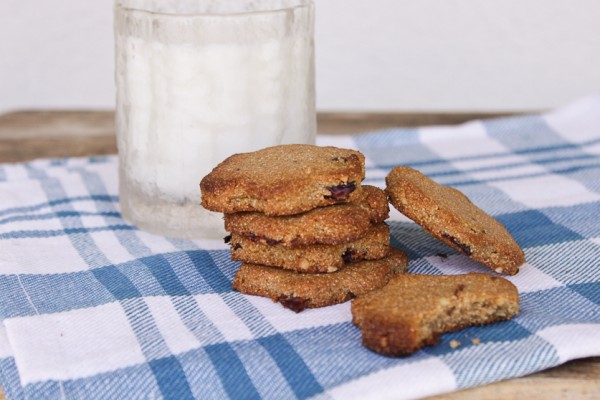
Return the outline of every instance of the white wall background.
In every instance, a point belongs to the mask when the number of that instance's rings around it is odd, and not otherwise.
[[[324,111],[348,110],[369,111],[503,111],[545,109],[600,91],[600,0],[315,0],[317,4],[316,51],[318,109]],[[112,0],[0,0],[0,113],[20,109],[45,108],[114,108]]]

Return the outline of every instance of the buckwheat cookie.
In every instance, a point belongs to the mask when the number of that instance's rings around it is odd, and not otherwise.
[[[233,289],[245,294],[256,295],[269,298],[296,312],[300,312],[307,308],[317,308],[345,302],[355,297],[384,286],[394,274],[406,272],[408,263],[407,255],[401,251],[391,248],[387,257],[377,260],[356,262],[336,272],[325,274],[302,274],[277,268],[253,264],[242,264],[235,276],[233,283]]]
[[[524,253],[511,235],[502,224],[472,203],[465,195],[456,189],[438,184],[418,171],[408,167],[395,167],[386,178],[386,191],[393,206],[421,226],[434,237],[477,261],[482,263],[499,273],[514,275],[525,262]]]
[[[362,345],[378,353],[389,356],[402,356],[410,354],[425,346],[436,344],[441,334],[462,329],[474,325],[481,325],[512,318],[519,310],[519,299],[517,288],[508,280],[493,275],[472,273],[463,275],[441,276],[404,274],[392,276],[386,286],[358,297],[352,302],[351,309],[354,324],[362,330]]]
[[[389,208],[386,195],[383,190],[373,186],[364,185],[363,194],[357,203],[348,203],[317,208],[304,213],[288,216],[272,217],[256,212],[245,212],[230,214],[225,214],[224,218],[226,231],[258,240],[266,244],[280,244],[287,247],[295,247],[316,244],[336,244],[345,243],[356,240],[365,235],[372,225],[383,222],[389,216]]]
[[[292,248],[277,244],[269,245],[245,236],[232,234],[229,242],[233,261],[234,260],[257,264],[272,266],[304,273],[312,273],[333,272],[344,267],[346,262],[384,258],[388,254],[390,241],[389,228],[384,222],[371,227],[365,236],[354,241],[335,245],[318,244]]]
[[[255,152],[232,155],[214,168],[200,183],[202,202],[202,206],[209,210],[226,213],[232,213],[244,211],[257,211],[270,215],[290,215],[310,210],[317,207],[351,201],[361,193],[361,183],[365,176],[364,155],[357,151],[332,147],[322,147],[310,145],[291,144],[265,148]]]

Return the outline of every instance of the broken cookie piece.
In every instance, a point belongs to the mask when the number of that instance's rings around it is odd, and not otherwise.
[[[511,318],[519,312],[519,298],[517,288],[509,281],[498,276],[471,273],[464,275],[442,276],[407,274],[393,276],[384,288],[367,293],[354,300],[351,307],[354,324],[361,329],[363,345],[373,351],[388,356],[403,356],[411,354],[422,347],[437,344],[441,334],[458,330],[475,325],[482,325]]]
[[[401,251],[392,248],[388,256],[379,260],[357,262],[349,265],[340,271],[327,274],[301,274],[272,267],[244,263],[236,273],[233,284],[234,289],[246,294],[266,297],[270,298],[295,312],[300,312],[307,308],[323,307],[344,302],[385,285],[393,275],[406,272],[408,263],[407,255]]]

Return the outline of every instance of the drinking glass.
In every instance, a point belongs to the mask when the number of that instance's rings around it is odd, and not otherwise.
[[[204,209],[200,204],[199,181],[230,154],[252,151],[268,146],[292,143],[314,143],[316,131],[314,59],[314,5],[312,0],[242,0],[213,1],[207,0],[115,0],[116,106],[116,122],[119,165],[119,192],[121,212],[126,220],[144,230],[161,235],[192,239],[217,238],[224,236],[222,216]]]

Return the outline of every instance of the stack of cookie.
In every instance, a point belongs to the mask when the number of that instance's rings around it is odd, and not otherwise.
[[[363,345],[383,355],[399,356],[410,354],[424,346],[435,344],[441,334],[463,328],[512,318],[519,310],[518,291],[512,283],[499,277],[486,274],[469,274],[445,276],[403,274],[407,268],[407,255],[390,247],[389,229],[384,221],[389,214],[388,199],[394,207],[421,226],[435,238],[498,273],[514,275],[525,262],[524,253],[504,226],[475,205],[463,194],[456,189],[440,185],[418,171],[405,167],[395,167],[386,178],[386,191],[361,184],[365,174],[364,155],[354,150],[303,145],[288,145],[268,148],[252,153],[236,154],[223,162],[201,181],[202,205],[207,209],[225,213],[224,220],[233,259],[243,261],[234,279],[233,288],[243,293],[268,297],[297,312],[306,308],[327,306],[358,297],[352,304],[351,310],[354,324],[362,331]]]
[[[202,205],[207,209],[223,213],[233,261],[238,260],[243,262],[234,279],[233,288],[243,293],[268,297],[297,312],[307,308],[320,307],[347,301],[354,297],[385,285],[393,274],[407,271],[407,256],[399,250],[390,249],[389,229],[384,220],[388,217],[389,209],[386,194],[376,187],[361,185],[365,172],[364,155],[354,150],[306,145],[283,145],[263,149],[256,152],[232,155],[201,180]]]

